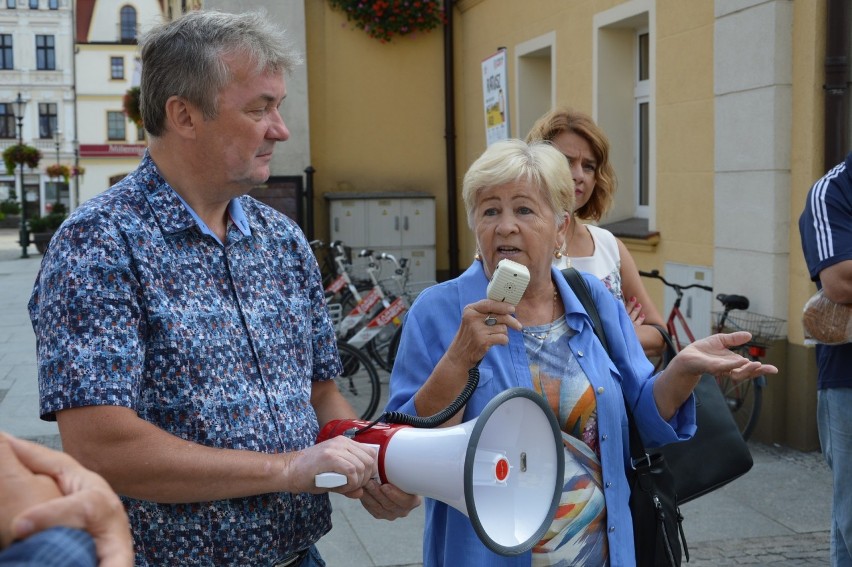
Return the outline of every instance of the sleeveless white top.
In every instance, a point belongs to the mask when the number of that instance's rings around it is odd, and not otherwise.
[[[624,300],[621,285],[620,267],[621,263],[617,240],[613,234],[607,230],[591,224],[585,225],[591,234],[594,244],[594,251],[592,256],[571,258],[563,257],[553,262],[561,269],[572,266],[578,270],[592,274],[601,280],[613,295],[620,301]]]

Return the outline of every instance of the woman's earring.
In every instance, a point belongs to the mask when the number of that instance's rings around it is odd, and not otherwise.
[[[557,259],[561,259],[563,255],[560,249],[557,248],[554,252],[554,257]]]
[[[479,252],[477,250],[474,255],[474,259],[478,261],[481,261],[481,257]]]

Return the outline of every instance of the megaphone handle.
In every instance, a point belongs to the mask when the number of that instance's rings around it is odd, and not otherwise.
[[[315,475],[315,486],[319,488],[334,488],[344,486],[347,482],[347,477],[343,474],[332,472],[326,472]]]

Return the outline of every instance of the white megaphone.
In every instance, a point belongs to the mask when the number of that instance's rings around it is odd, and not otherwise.
[[[496,396],[476,419],[453,427],[424,429],[406,425],[375,423],[359,420],[340,420],[329,422],[318,435],[318,442],[340,435],[346,435],[360,442],[379,447],[378,466],[381,482],[394,484],[403,491],[442,501],[468,516],[480,540],[491,550],[502,555],[516,555],[529,550],[540,540],[551,524],[562,493],[564,468],[563,440],[555,416],[541,396],[527,388],[512,388]],[[340,476],[333,472],[317,475],[317,485],[322,486],[320,476],[331,486],[339,486],[325,475]]]

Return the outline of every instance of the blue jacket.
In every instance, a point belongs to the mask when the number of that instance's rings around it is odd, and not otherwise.
[[[691,397],[668,423],[660,417],[653,395],[653,366],[645,356],[626,311],[596,277],[584,274],[602,321],[611,352],[609,357],[595,335],[591,320],[557,268],[553,268],[553,275],[564,304],[568,326],[578,333],[569,339],[569,346],[597,393],[598,428],[607,516],[610,565],[634,566],[633,531],[628,503],[629,491],[625,470],[629,459],[629,442],[625,400],[629,401],[646,446],[655,446],[690,438],[696,430],[694,401]],[[397,357],[391,378],[387,409],[415,415],[414,396],[447,350],[460,325],[462,308],[485,297],[488,281],[478,260],[459,277],[427,289],[418,298],[407,315]],[[531,564],[531,552],[512,557],[504,557],[492,552],[479,541],[468,517],[442,502],[427,499],[424,539],[424,566],[527,566]],[[479,365],[480,383],[465,407],[463,421],[475,419],[495,395],[511,387],[533,388],[522,333],[510,329],[508,345],[492,347]]]

